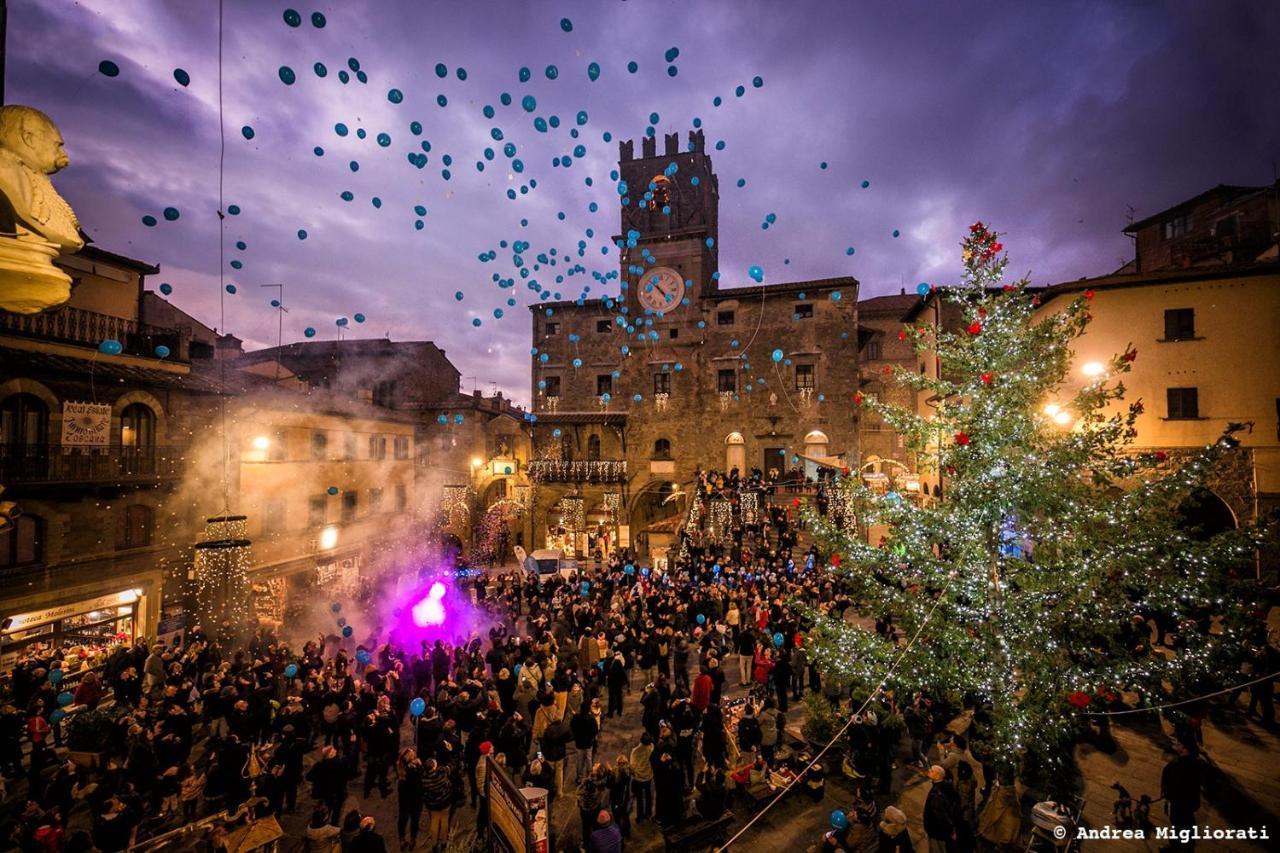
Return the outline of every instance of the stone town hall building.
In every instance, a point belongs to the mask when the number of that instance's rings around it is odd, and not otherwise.
[[[693,483],[698,467],[816,471],[811,459],[839,455],[853,462],[859,459],[857,414],[849,399],[858,386],[857,281],[850,277],[739,287],[725,286],[718,275],[718,181],[701,130],[690,131],[688,150],[679,150],[679,134],[668,134],[661,155],[655,138],[643,138],[640,158],[629,141],[620,142],[619,172],[630,191],[620,209],[621,289],[614,297],[532,305],[534,452],[528,473],[534,485],[530,518],[533,548],[545,545],[549,530],[557,543],[583,548],[585,530],[609,532],[610,542],[657,553],[674,517],[688,505],[678,493]]]

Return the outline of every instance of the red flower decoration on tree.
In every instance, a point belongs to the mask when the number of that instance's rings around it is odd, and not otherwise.
[[[1067,695],[1067,701],[1072,705],[1078,709],[1083,709],[1089,705],[1091,698],[1088,694],[1082,691],[1075,691]]]
[[[1095,295],[1093,290],[1089,289],[1084,292],[1084,296],[1087,301],[1092,301]]]
[[[976,336],[980,334],[983,328],[981,322],[975,321],[968,326],[967,330],[970,335]]]
[[[830,564],[834,567],[840,567],[842,558],[839,553],[833,553],[830,558]]]
[[[1122,355],[1122,360],[1130,363],[1136,360],[1137,352],[1136,348],[1131,348]]]
[[[1162,451],[1156,451],[1153,455],[1155,460],[1158,462],[1163,462],[1167,460],[1168,456],[1166,452]]]
[[[853,403],[856,405],[861,405],[864,399],[862,393],[855,392],[852,398]]]
[[[801,503],[799,498],[793,498],[792,504],[793,508],[799,508]]]
[[[905,341],[906,337],[906,332],[903,330],[899,330],[898,335],[898,341]]]
[[[960,446],[967,446],[970,442],[969,436],[964,432],[957,432],[954,436],[955,443]]]
[[[980,375],[980,379],[982,383],[988,385],[992,384],[995,375],[991,372],[985,372]]]

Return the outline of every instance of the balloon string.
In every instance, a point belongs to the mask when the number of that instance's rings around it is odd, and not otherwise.
[[[218,287],[221,335],[226,336],[225,289],[221,282],[224,266],[225,237],[224,214],[225,125],[224,121],[223,92],[224,3],[218,0],[218,63],[217,86],[219,133],[218,184],[218,206],[217,211],[218,233],[218,267],[214,284]],[[229,515],[230,457],[229,437],[227,427],[226,360],[225,354],[218,358],[219,375],[221,435],[223,449],[222,479],[223,495],[223,516]]]

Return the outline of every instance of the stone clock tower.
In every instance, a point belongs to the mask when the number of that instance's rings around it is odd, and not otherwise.
[[[703,130],[689,131],[687,149],[679,151],[679,134],[665,134],[663,154],[656,153],[656,138],[641,138],[642,156],[635,158],[633,141],[620,141],[619,176],[626,186],[621,209],[621,232],[616,239],[623,241],[621,279],[627,284],[623,299],[633,317],[658,314],[675,321],[698,312],[686,309],[682,303],[687,297],[691,306],[717,289],[710,276],[718,269],[718,181],[706,151]],[[633,247],[625,246],[632,231],[636,239]]]

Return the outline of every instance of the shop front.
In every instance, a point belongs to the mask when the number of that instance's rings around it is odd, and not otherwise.
[[[302,627],[315,612],[319,603],[354,597],[360,589],[362,557],[358,549],[348,553],[326,554],[259,568],[250,574],[254,613],[258,624],[278,630],[286,625]]]
[[[101,665],[118,645],[133,645],[138,638],[148,636],[148,628],[154,625],[155,584],[144,585],[64,600],[70,596],[5,616],[0,624],[0,672],[9,673],[17,666],[25,664],[47,665],[49,661],[60,659],[66,678],[74,678]]]

